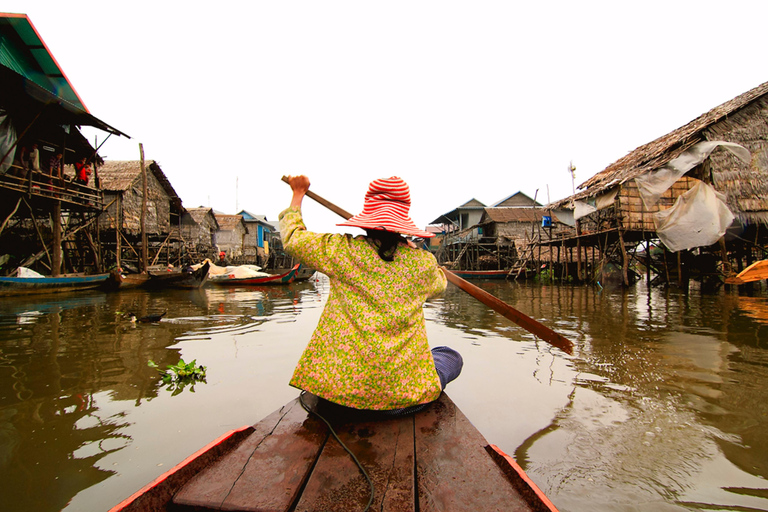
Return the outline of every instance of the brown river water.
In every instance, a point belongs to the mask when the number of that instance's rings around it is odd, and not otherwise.
[[[464,373],[446,389],[448,394],[486,438],[514,457],[562,512],[631,511],[768,510],[768,291],[764,288],[751,292],[648,289],[642,282],[629,290],[481,280],[478,285],[572,340],[577,348],[571,357],[536,338],[453,287],[424,307],[431,345],[447,345],[463,353]],[[322,279],[292,285],[245,289],[204,288],[199,291],[162,291],[81,292],[73,296],[0,299],[0,511],[105,511],[228,430],[255,423],[299,394],[286,384],[327,300],[328,282]],[[147,360],[166,366],[181,359],[207,366],[207,381],[175,394],[164,386]],[[168,311],[160,324],[131,324],[118,313],[135,312],[138,316]]]

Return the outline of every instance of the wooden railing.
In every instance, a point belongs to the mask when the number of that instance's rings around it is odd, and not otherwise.
[[[65,208],[67,204],[71,206],[99,210],[103,209],[103,201],[101,191],[95,188],[71,181],[67,178],[52,177],[44,173],[33,171],[21,172],[18,167],[12,166],[7,173],[0,175],[0,189],[15,191],[26,195],[31,198],[55,201],[60,200]]]

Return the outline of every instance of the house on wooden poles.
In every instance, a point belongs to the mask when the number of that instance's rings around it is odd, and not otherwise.
[[[562,228],[558,219],[541,209],[543,205],[520,191],[488,207],[474,199],[434,220],[430,228],[439,226],[442,237],[441,243],[435,252],[440,263],[457,270],[506,270],[515,277],[527,275],[544,257],[532,249],[543,239],[549,239],[554,232]]]
[[[105,161],[99,172],[99,176],[105,204],[105,210],[99,221],[102,247],[107,260],[114,261],[117,266],[142,271],[143,247],[147,248],[147,262],[149,266],[170,264],[176,266],[197,262],[197,258],[190,258],[180,231],[183,209],[181,200],[156,161],[150,160],[145,162],[137,161]]]
[[[0,18],[0,274],[9,275],[21,266],[54,276],[72,272],[92,273],[101,272],[106,266],[98,241],[99,237],[97,219],[104,205],[99,184],[101,157],[80,131],[80,126],[92,126],[110,135],[127,136],[93,116],[80,98],[27,16],[3,13]]]
[[[246,232],[243,243],[243,256],[246,261],[260,266],[266,269],[270,256],[270,251],[281,244],[274,243],[280,238],[279,229],[274,223],[269,222],[265,215],[258,215],[242,209],[237,215],[241,215],[246,226]]]
[[[767,258],[768,228],[768,82],[759,86],[703,114],[689,123],[636,149],[580,185],[575,195],[546,206],[550,209],[566,208],[573,211],[576,226],[572,233],[546,243],[551,246],[568,247],[578,260],[580,277],[594,280],[605,279],[607,268],[618,268],[620,280],[625,284],[632,282],[633,270],[647,273],[648,283],[686,283],[691,277],[710,284],[722,284],[722,278],[733,274],[752,262]],[[596,256],[591,258],[581,252],[586,248],[593,249]]]
[[[237,215],[225,214],[214,211],[215,217],[220,229],[215,233],[215,244],[218,251],[226,253],[226,257],[230,264],[240,264],[245,263],[244,252],[244,242],[247,231],[247,228],[242,215]]]
[[[181,227],[181,235],[187,253],[189,253],[192,260],[200,262],[207,258],[214,262],[218,260],[218,256],[215,243],[216,235],[220,228],[212,208],[204,207],[199,207],[195,208],[186,208],[182,216]]]

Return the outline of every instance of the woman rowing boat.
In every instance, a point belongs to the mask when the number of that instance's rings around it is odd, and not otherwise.
[[[340,224],[366,229],[365,236],[314,233],[306,230],[301,213],[301,203],[311,184],[306,176],[294,176],[287,178],[294,194],[290,206],[280,214],[280,231],[286,251],[307,266],[314,268],[328,276],[331,283],[329,298],[318,325],[295,370],[290,384],[336,404],[356,409],[382,411],[385,416],[410,413],[437,399],[444,387],[460,374],[463,362],[459,353],[445,346],[429,349],[423,312],[424,301],[445,291],[446,279],[432,254],[419,249],[402,235],[430,238],[433,234],[418,229],[409,217],[410,201],[409,187],[402,179],[395,177],[372,181],[366,194],[363,212]]]

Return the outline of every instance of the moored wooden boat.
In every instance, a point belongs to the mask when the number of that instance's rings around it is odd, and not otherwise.
[[[144,283],[144,287],[152,289],[197,289],[202,287],[207,281],[209,270],[209,263],[206,261],[202,266],[195,270],[191,270],[184,269],[165,272],[161,271],[157,272],[149,272],[149,279]]]
[[[294,281],[297,282],[305,281],[311,278],[315,273],[315,269],[310,268],[303,266],[300,266],[295,278]],[[271,273],[278,274],[282,274],[291,270],[287,268],[281,268],[279,269],[274,269]]]
[[[116,270],[114,270],[109,273],[109,277],[104,284],[104,288],[108,290],[118,290],[134,288],[142,286],[148,281],[150,277],[148,273],[131,273],[125,274]]]
[[[0,296],[24,295],[58,293],[63,293],[81,290],[93,289],[102,286],[110,274],[102,274],[85,275],[79,274],[69,274],[56,277],[45,276],[41,277],[0,277]]]
[[[508,276],[509,272],[508,270],[480,270],[476,271],[464,270],[451,270],[452,273],[464,279],[504,279]]]
[[[351,459],[331,436],[325,423],[304,409],[297,398],[252,427],[245,427],[227,433],[113,508],[111,512],[210,510],[289,511],[364,510],[370,496],[369,485]],[[530,511],[556,511],[555,507],[512,459],[497,447],[489,444],[444,392],[437,401],[416,414],[378,421],[351,420],[342,416],[326,416],[342,442],[355,454],[370,477],[374,490],[371,510],[398,511],[481,510]],[[309,394],[305,399],[311,410],[318,410],[316,398]]]
[[[284,273],[258,277],[234,277],[224,274],[210,278],[209,282],[213,284],[224,286],[261,286],[268,285],[289,284],[294,281],[301,265],[299,263],[292,268]]]
[[[760,260],[750,265],[736,275],[735,276],[731,276],[725,279],[725,284],[730,284],[739,285],[761,280],[768,279],[768,260]]]

